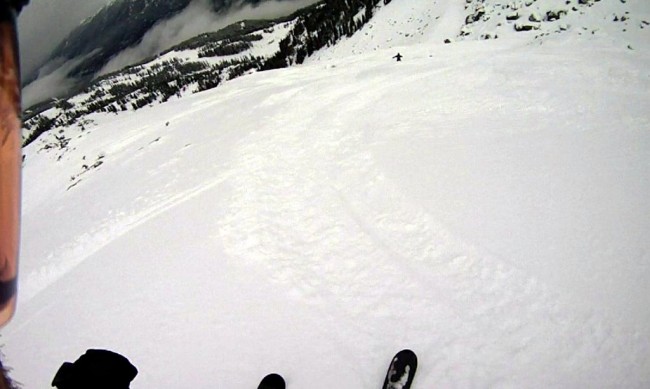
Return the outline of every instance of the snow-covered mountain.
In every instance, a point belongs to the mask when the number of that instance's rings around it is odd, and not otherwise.
[[[161,52],[153,58],[95,79],[80,93],[70,98],[54,100],[26,110],[24,138],[27,145],[45,132],[79,123],[85,123],[84,116],[99,112],[116,112],[131,109],[138,109],[149,104],[167,101],[171,97],[213,88],[222,82],[252,71],[274,69],[301,62],[317,50],[335,44],[344,36],[350,36],[362,27],[372,16],[372,6],[362,1],[328,0],[302,9],[288,16],[270,20],[240,20],[215,32],[201,34]]]
[[[81,92],[73,97],[50,101],[26,110],[24,136],[26,145],[46,131],[85,122],[86,115],[98,112],[117,112],[165,101],[172,97],[216,87],[222,82],[253,71],[283,67],[310,59],[328,58],[333,55],[361,53],[381,48],[420,43],[436,44],[479,39],[517,38],[541,44],[550,39],[566,39],[571,36],[611,37],[618,44],[632,50],[648,45],[645,32],[650,26],[643,4],[618,2],[606,4],[596,1],[579,0],[574,3],[551,0],[502,2],[489,0],[452,1],[435,3],[413,1],[396,21],[377,20],[377,24],[388,27],[374,29],[373,15],[390,1],[361,1],[326,0],[287,16],[276,19],[238,21],[215,32],[202,34],[170,48],[149,59],[96,79]],[[166,3],[167,7],[158,7],[156,2],[130,1],[116,2],[80,27],[57,50],[53,58],[87,57],[69,75],[80,77],[84,74],[92,78],[107,61],[144,34],[156,20],[168,18],[188,5],[188,0]],[[115,30],[114,34],[97,34],[123,18],[138,27]],[[211,8],[222,13],[235,7],[232,2],[215,2]],[[363,33],[363,39],[345,40],[370,23]],[[119,17],[125,13],[129,15],[142,7],[141,17]],[[124,39],[114,36],[124,33],[132,38]],[[103,54],[88,56],[92,51]],[[128,33],[135,28],[137,33]],[[243,3],[237,3],[240,10]]]
[[[78,92],[99,75],[115,71],[154,56],[173,45],[204,32],[211,32],[228,24],[231,19],[246,16],[272,18],[287,15],[296,9],[317,1],[316,0],[115,0],[105,6],[94,16],[84,21],[49,54],[48,58],[25,78],[28,106],[55,97],[63,97]],[[44,86],[53,90],[48,93],[42,90]]]
[[[78,78],[93,77],[99,72],[115,57],[128,48],[140,43],[153,27],[158,26],[184,11],[190,6],[202,5],[201,11],[207,11],[222,15],[235,11],[244,7],[258,6],[266,0],[115,0],[103,8],[93,17],[86,20],[65,39],[51,54],[49,61],[64,59],[71,60],[82,58],[69,72],[69,76]],[[275,0],[279,2],[291,2],[291,0]],[[192,23],[192,18],[186,21]]]
[[[79,357],[87,348],[107,348],[127,355],[141,372],[131,387],[251,388],[269,371],[282,372],[291,388],[374,389],[381,385],[389,359],[399,348],[413,348],[421,360],[413,389],[436,387],[645,387],[650,381],[650,202],[650,40],[650,3],[630,0],[509,2],[474,1],[394,0],[379,3],[358,31],[304,57],[301,66],[251,72],[207,90],[117,112],[96,112],[45,133],[25,147],[23,230],[18,313],[1,334],[6,362],[26,388],[47,387],[61,362]],[[299,45],[280,58],[298,58]],[[182,59],[188,49],[165,53]],[[270,42],[277,26],[258,42]],[[547,16],[549,11],[560,12],[559,21]],[[82,95],[69,100],[76,107]],[[391,59],[399,51],[402,62]]]

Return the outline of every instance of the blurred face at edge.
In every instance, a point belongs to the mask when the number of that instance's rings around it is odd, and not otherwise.
[[[16,15],[28,0],[0,0],[0,326],[9,321],[15,311],[17,287],[20,215],[21,166],[22,162],[21,135],[20,72],[15,21]]]

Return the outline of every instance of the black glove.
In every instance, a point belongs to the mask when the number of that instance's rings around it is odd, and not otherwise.
[[[53,379],[52,386],[62,389],[84,389],[88,388],[101,389],[128,389],[130,382],[134,379],[138,372],[137,368],[131,364],[129,360],[120,354],[105,350],[96,350],[92,349],[88,351],[73,363],[65,362],[60,368]]]

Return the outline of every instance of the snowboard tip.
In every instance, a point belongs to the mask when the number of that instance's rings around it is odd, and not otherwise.
[[[286,389],[286,384],[284,378],[279,374],[275,373],[271,373],[264,377],[260,383],[257,389]]]

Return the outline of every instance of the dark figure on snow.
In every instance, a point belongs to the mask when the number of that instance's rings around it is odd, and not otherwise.
[[[88,388],[101,389],[128,389],[131,381],[134,379],[138,372],[137,368],[131,364],[127,358],[119,354],[105,350],[90,349],[83,355],[73,363],[65,362],[59,369],[52,382],[52,386],[61,389],[84,389]]]
[[[395,58],[397,62],[400,62],[403,56],[398,52],[396,56],[395,56],[391,58]]]

